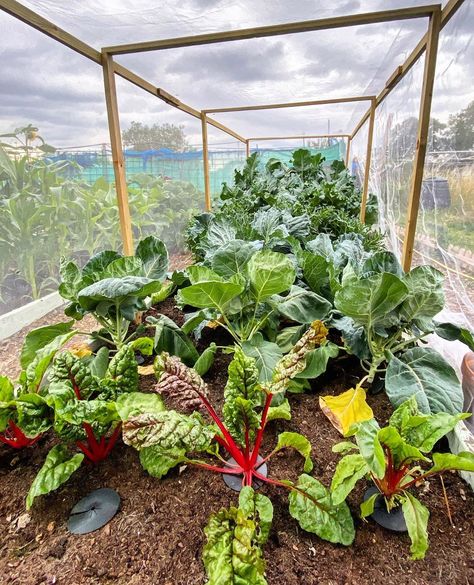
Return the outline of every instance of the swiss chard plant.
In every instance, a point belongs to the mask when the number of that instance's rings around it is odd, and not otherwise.
[[[14,381],[5,376],[0,376],[0,441],[11,447],[19,449],[30,446],[36,443],[44,432],[51,427],[52,413],[42,394],[42,389],[45,383],[47,371],[52,361],[59,350],[74,334],[71,322],[61,323],[36,329],[28,333],[23,344],[20,356],[20,364],[22,368],[18,381]]]
[[[450,453],[431,452],[436,442],[453,429],[457,422],[471,415],[439,412],[435,414],[425,414],[419,410],[416,398],[413,396],[398,407],[391,417],[387,426],[380,428],[374,418],[356,425],[355,439],[356,443],[344,442],[332,447],[335,452],[350,452],[339,461],[331,485],[331,497],[335,505],[343,502],[359,480],[367,476],[373,481],[379,491],[361,504],[361,514],[363,518],[372,514],[378,497],[384,497],[388,512],[396,507],[401,506],[411,541],[412,559],[423,559],[428,547],[427,526],[430,512],[413,494],[411,490],[422,485],[428,479],[449,470],[474,471],[474,455],[470,452],[462,452],[457,455]]]
[[[251,583],[257,585],[266,585],[267,581],[264,576],[265,566],[262,548],[268,538],[273,516],[273,507],[269,498],[262,494],[256,493],[250,486],[246,486],[240,491],[238,507],[231,506],[211,515],[207,525],[204,529],[207,541],[203,551],[203,562],[209,579],[208,584],[213,585],[224,583]]]
[[[137,364],[133,350],[130,345],[125,345],[109,360],[109,352],[107,348],[101,348],[96,356],[80,358],[67,351],[62,352],[56,356],[49,375],[49,383],[38,396],[49,408],[47,423],[60,443],[54,446],[49,453],[44,464],[32,484],[27,497],[27,508],[31,507],[36,497],[51,492],[67,481],[74,471],[78,469],[84,460],[92,464],[96,464],[108,457],[121,433],[121,420],[119,410],[125,408],[129,412],[132,405],[140,411],[141,405],[146,404],[148,409],[163,406],[159,396],[152,395],[143,397],[138,391],[138,377]]]
[[[130,324],[140,311],[147,309],[145,299],[162,289],[168,266],[168,254],[165,246],[157,237],[149,236],[138,243],[134,256],[127,257],[109,249],[93,256],[81,269],[74,261],[63,261],[61,267],[62,282],[59,287],[59,294],[70,302],[65,311],[66,315],[77,320],[82,319],[84,315],[91,314],[103,328],[108,338],[118,349],[131,339],[128,333]]]
[[[285,392],[292,378],[306,368],[306,355],[324,340],[327,331],[321,322],[315,322],[287,355],[278,362],[270,382],[261,385],[254,359],[249,357],[236,345],[234,358],[229,367],[229,376],[224,392],[224,407],[220,417],[208,400],[206,384],[194,370],[185,366],[179,359],[165,354],[158,356],[156,367],[158,378],[157,392],[195,397],[212,420],[209,425],[197,411],[189,415],[172,410],[152,414],[146,413],[125,418],[123,424],[123,441],[139,450],[142,465],[153,476],[161,478],[172,468],[181,463],[190,464],[216,473],[241,476],[242,486],[251,486],[254,480],[278,486],[290,492],[290,513],[304,529],[330,541],[349,545],[354,537],[354,529],[349,509],[345,503],[334,506],[327,488],[316,479],[308,474],[313,466],[310,455],[311,445],[303,435],[291,432],[281,432],[274,447],[265,457],[261,453],[262,442],[266,426],[273,418],[290,418],[288,401],[284,401],[278,406],[272,406],[273,399]],[[261,473],[260,466],[270,461],[274,454],[285,448],[295,448],[304,458],[304,472],[296,483],[267,477]],[[200,452],[217,458],[216,464],[196,457]],[[227,463],[223,454],[232,457]]]

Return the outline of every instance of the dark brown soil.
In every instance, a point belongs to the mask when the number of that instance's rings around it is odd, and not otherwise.
[[[19,453],[4,449],[0,453],[0,520],[1,538],[0,583],[20,585],[60,584],[75,585],[198,585],[206,582],[201,559],[205,526],[210,513],[236,503],[237,495],[226,487],[219,475],[194,468],[174,469],[164,481],[151,478],[142,470],[136,451],[119,443],[109,459],[96,467],[84,465],[65,486],[49,496],[38,498],[30,515],[25,517],[25,496],[54,439],[47,436],[36,446]],[[450,525],[439,479],[434,479],[417,493],[431,511],[429,528],[430,548],[424,561],[409,561],[409,536],[391,533],[370,522],[365,523],[357,518],[358,507],[366,487],[362,481],[349,500],[357,530],[356,540],[351,547],[336,546],[302,531],[289,514],[287,494],[278,488],[265,485],[261,491],[271,498],[274,506],[274,522],[265,551],[268,585],[467,585],[474,582],[474,513],[473,498],[467,485],[455,474],[447,474],[444,479],[454,526]],[[277,433],[283,430],[297,431],[307,436],[313,444],[314,474],[328,486],[337,462],[337,456],[331,452],[331,446],[342,439],[318,408],[317,393],[337,393],[353,385],[359,372],[351,358],[333,363],[329,372],[315,382],[312,393],[289,396],[292,408],[292,421],[270,423],[262,451],[269,452]],[[74,536],[68,533],[65,524],[72,506],[90,491],[100,487],[117,489],[122,499],[120,511],[106,527],[90,535]],[[219,354],[207,377],[212,401],[220,410],[229,357]],[[301,458],[297,454],[285,453],[274,457],[270,464],[270,476],[294,480],[302,470]],[[379,421],[385,422],[392,410],[385,394],[369,396],[369,401]],[[182,316],[166,301],[159,309],[178,321]],[[154,378],[145,376],[142,388],[150,388]],[[218,332],[210,330],[201,344],[208,342]]]

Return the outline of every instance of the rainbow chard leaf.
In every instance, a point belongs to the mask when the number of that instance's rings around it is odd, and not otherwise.
[[[260,494],[256,495],[251,487],[244,487],[240,494],[238,508],[232,507],[225,509],[211,516],[207,525],[204,530],[207,540],[203,550],[203,561],[209,580],[207,585],[266,585],[268,581],[264,577],[265,564],[260,546],[266,541],[273,516],[273,510],[271,502],[264,496]]]
[[[429,517],[429,512],[427,508],[409,492],[405,492],[402,504],[402,508],[409,535],[412,543],[410,549],[413,560],[423,559],[428,548],[428,535],[427,528]]]
[[[49,493],[55,490],[68,480],[71,475],[79,468],[84,458],[84,454],[77,454],[71,457],[67,447],[63,445],[57,445],[51,449],[46,458],[45,462],[33,482],[28,493],[26,501],[27,509],[30,509],[36,497],[42,495]]]
[[[333,543],[339,543],[347,546],[353,543],[355,535],[353,522],[349,508],[345,502],[337,505],[333,503],[328,489],[316,479],[303,473],[299,478],[294,490],[290,494],[289,499],[290,503],[289,510],[292,517],[296,519],[303,529]]]

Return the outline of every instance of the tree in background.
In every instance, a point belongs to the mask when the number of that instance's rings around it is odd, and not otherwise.
[[[184,132],[184,126],[166,123],[162,124],[154,124],[150,126],[136,121],[132,121],[130,127],[122,132],[123,145],[134,150],[141,151],[151,149],[168,148],[177,151],[185,151],[191,149]]]
[[[474,148],[474,101],[472,101],[466,108],[460,111],[460,112],[449,117],[449,126],[452,139],[452,147],[456,150],[470,150]]]

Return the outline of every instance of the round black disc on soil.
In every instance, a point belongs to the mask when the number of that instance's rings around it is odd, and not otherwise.
[[[114,516],[119,509],[120,501],[120,497],[117,492],[109,488],[102,488],[94,491],[79,501],[73,508],[67,523],[68,530],[74,534],[86,534],[94,531],[106,525]]]
[[[395,532],[407,532],[407,528],[401,506],[394,508],[388,513],[384,499],[377,488],[373,486],[364,493],[364,501],[368,500],[373,494],[380,494],[375,501],[374,510],[373,514],[370,517],[381,526]]]
[[[231,474],[223,474],[223,479],[226,485],[231,489],[237,492],[240,492],[242,488],[242,474],[237,475]],[[255,468],[259,473],[265,477],[267,477],[268,471],[267,463],[263,463],[260,467],[258,466],[263,460],[261,456],[258,456],[256,463]],[[257,479],[253,479],[252,486],[254,489],[258,489],[262,486],[263,482]],[[232,466],[236,464],[235,460],[231,457],[227,462],[228,466]]]

